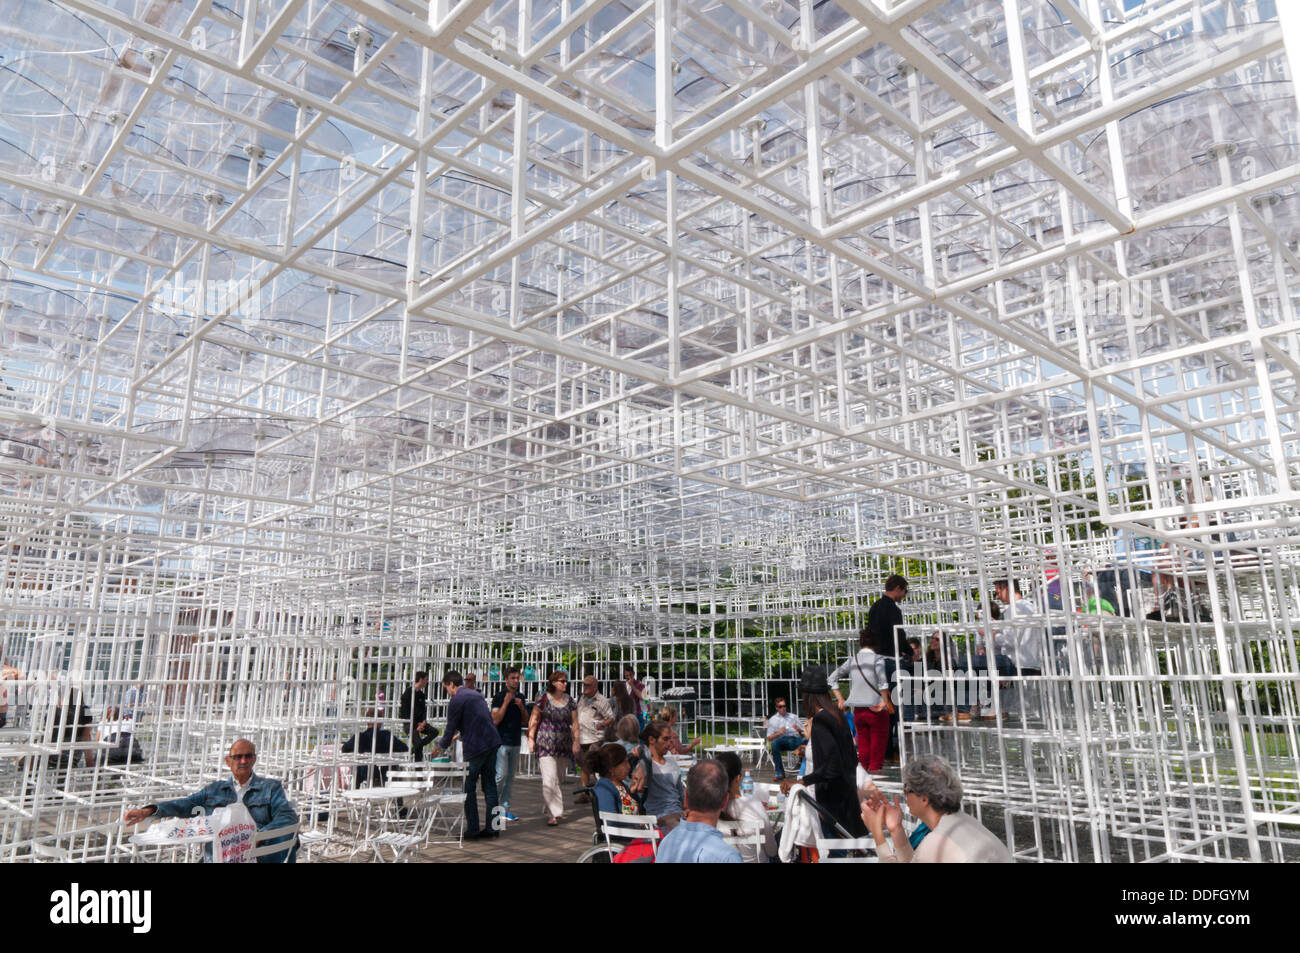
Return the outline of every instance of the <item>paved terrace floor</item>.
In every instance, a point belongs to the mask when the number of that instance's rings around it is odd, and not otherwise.
[[[549,827],[543,809],[540,777],[517,777],[513,783],[512,810],[521,820],[509,823],[507,830],[498,838],[479,841],[465,840],[464,846],[432,845],[410,856],[409,862],[440,863],[572,863],[593,844],[592,836],[595,830],[590,804],[574,804],[574,796],[579,784],[578,776],[572,773],[564,780],[565,813],[558,827]],[[337,843],[330,846],[324,856],[313,854],[312,862],[340,863],[349,861],[350,844]],[[772,780],[771,768],[766,766],[754,775],[756,781]],[[368,862],[373,858],[368,850],[353,857],[352,862]],[[480,818],[484,811],[481,790],[479,796]],[[385,860],[392,856],[385,851]]]

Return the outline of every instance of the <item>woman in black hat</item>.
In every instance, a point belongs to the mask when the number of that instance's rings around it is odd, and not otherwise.
[[[819,666],[810,666],[803,671],[800,681],[803,712],[811,716],[810,740],[812,771],[800,778],[800,783],[812,787],[814,800],[854,837],[865,836],[866,830],[861,818],[856,785],[857,757],[854,742],[842,713],[831,697],[831,688],[824,669]],[[823,823],[825,837],[839,836],[830,825]],[[782,790],[787,792],[794,781],[782,781]]]

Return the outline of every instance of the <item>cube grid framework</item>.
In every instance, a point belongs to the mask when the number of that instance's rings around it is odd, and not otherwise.
[[[494,691],[507,664],[524,666],[531,694],[557,665],[612,683],[632,663],[657,701],[681,698],[686,730],[714,741],[748,734],[806,666],[845,660],[888,574],[907,575],[906,632],[934,650],[899,687],[917,689],[903,719],[902,757],[938,751],[959,766],[966,803],[1023,861],[1223,861],[1300,859],[1300,432],[1300,135],[1293,65],[1300,53],[1300,8],[1268,0],[494,0],[12,0],[0,24],[0,654],[9,725],[0,730],[0,860],[129,858],[122,807],[189,792],[223,773],[221,754],[237,736],[257,741],[260,773],[284,779],[297,805],[334,805],[337,788],[318,783],[372,708],[388,719],[416,669],[460,668]],[[1024,635],[992,610],[995,581],[1015,578],[1038,619],[1042,674],[1006,673],[983,701],[993,720],[965,721],[951,697],[963,662]],[[81,697],[97,721],[130,707],[142,755],[126,765],[81,766],[62,702]]]

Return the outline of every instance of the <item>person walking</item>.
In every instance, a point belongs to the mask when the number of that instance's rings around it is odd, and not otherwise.
[[[857,760],[853,741],[843,714],[831,697],[831,687],[821,666],[808,666],[799,680],[803,711],[811,714],[809,755],[812,768],[798,782],[811,788],[814,800],[854,837],[866,834],[857,795],[856,774]],[[823,821],[823,836],[838,837],[831,825]],[[795,782],[788,778],[780,784],[786,794]]]
[[[856,730],[857,759],[865,771],[872,773],[881,771],[887,751],[890,731],[890,717],[893,705],[880,633],[867,627],[859,632],[859,651],[835,670],[828,679],[840,712],[851,708]],[[849,699],[845,700],[837,687],[839,682],[847,679],[851,685]]]
[[[538,697],[529,721],[528,736],[531,748],[537,755],[543,783],[543,798],[549,826],[556,826],[565,811],[561,783],[561,759],[572,761],[579,754],[579,720],[577,704],[568,693],[568,678],[565,672],[556,669],[549,677],[547,690]]]
[[[581,771],[581,783],[584,788],[592,784],[592,778],[586,767],[585,756],[588,751],[603,744],[606,729],[614,723],[614,711],[608,699],[599,692],[597,679],[593,674],[583,677],[581,696],[577,699],[579,722],[579,764]],[[590,803],[590,795],[580,794],[575,800],[579,803]]]
[[[907,580],[901,574],[892,574],[884,582],[884,594],[869,608],[867,624],[873,635],[873,644],[885,660],[886,676],[882,688],[895,683],[897,669],[900,664],[905,665],[912,663],[912,647],[903,628],[903,618],[899,604],[906,598],[909,587]],[[899,713],[891,701],[890,722],[886,759],[892,761],[897,760],[900,747]]]
[[[520,693],[520,668],[511,665],[505,671],[505,687],[494,695],[491,708],[492,718],[497,727],[500,743],[497,756],[496,777],[499,805],[506,821],[519,820],[510,810],[512,785],[516,772],[521,746],[522,727],[528,717],[527,710]]]

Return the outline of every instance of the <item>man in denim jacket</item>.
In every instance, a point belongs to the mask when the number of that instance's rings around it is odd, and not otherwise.
[[[147,806],[126,812],[123,819],[127,825],[133,825],[152,816],[165,817],[190,817],[200,812],[208,816],[218,808],[230,805],[241,799],[248,810],[258,830],[291,826],[299,821],[295,810],[278,781],[253,775],[256,756],[254,744],[245,739],[239,739],[233,744],[225,761],[231,772],[232,778],[214,782],[190,796]],[[260,862],[280,863],[286,861],[282,851],[258,858]],[[297,838],[290,848],[287,863],[296,861]],[[211,844],[205,846],[205,859],[211,860]],[[278,839],[267,843],[281,843]]]

